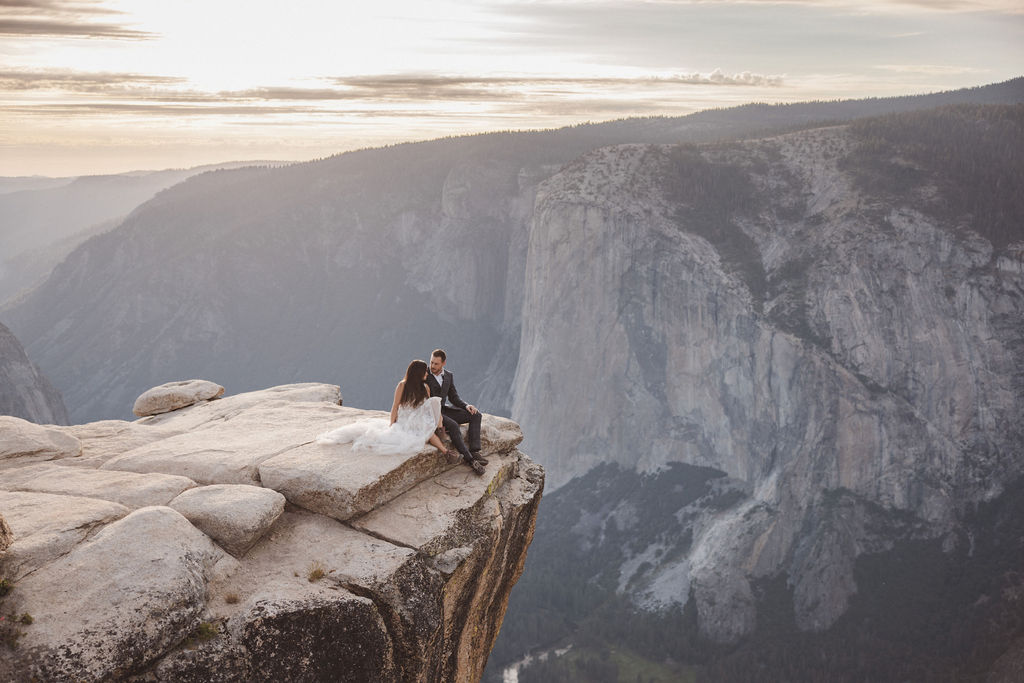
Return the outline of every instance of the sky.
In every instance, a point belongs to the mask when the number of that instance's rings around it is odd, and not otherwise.
[[[307,160],[359,148],[486,131],[546,128],[634,116],[678,115],[751,102],[786,102],[916,94],[1001,82],[1024,74],[1024,0],[291,0],[0,0],[0,176],[108,174],[141,169],[181,168],[234,160]]]

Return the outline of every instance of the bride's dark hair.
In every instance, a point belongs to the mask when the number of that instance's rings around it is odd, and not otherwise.
[[[405,377],[405,382],[400,400],[400,405],[408,405],[415,407],[419,405],[430,396],[424,382],[424,378],[428,368],[427,364],[423,361],[418,359],[413,361],[409,364]]]

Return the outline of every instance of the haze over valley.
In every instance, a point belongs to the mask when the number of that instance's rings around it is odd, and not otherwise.
[[[662,0],[294,3],[135,3],[119,0],[17,0],[0,4],[0,655],[0,679],[109,680],[480,680],[490,683],[1024,680],[1024,8],[1008,0]],[[481,449],[489,464],[456,462],[435,450],[372,456],[319,435],[386,415],[407,365],[443,347],[461,397],[484,411]]]
[[[462,393],[488,413],[511,416],[524,428],[524,449],[547,469],[548,494],[541,507],[537,541],[493,655],[497,667],[538,648],[576,644],[579,658],[543,675],[564,677],[591,654],[601,624],[636,609],[652,623],[689,613],[674,642],[645,648],[619,635],[631,657],[681,661],[718,677],[743,668],[782,604],[798,670],[807,634],[834,633],[877,587],[861,578],[861,563],[916,543],[938,543],[945,562],[963,562],[966,538],[985,533],[964,512],[1018,493],[1020,471],[1024,274],[1020,197],[1004,188],[1020,186],[1024,87],[1017,81],[927,97],[743,108],[677,118],[634,119],[541,132],[487,134],[348,153],[311,163],[207,171],[160,192],[108,231],[86,238],[38,287],[6,304],[2,317],[64,399],[72,423],[125,417],[135,397],[150,386],[187,377],[211,378],[235,393],[296,381],[339,384],[347,406],[382,409],[406,360],[446,347]],[[924,653],[914,644],[858,666],[838,658],[830,676],[904,662],[920,674]],[[952,672],[993,666],[998,654],[965,651],[935,665]],[[579,600],[555,608],[541,597],[582,583],[591,587]],[[1015,631],[976,629],[969,637],[1009,644]],[[991,616],[1021,609],[1008,597],[985,606]],[[588,548],[598,553],[560,573],[555,569]],[[925,606],[900,619],[933,617]]]

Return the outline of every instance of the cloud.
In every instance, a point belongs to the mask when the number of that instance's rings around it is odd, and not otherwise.
[[[875,68],[898,73],[910,73],[945,76],[967,74],[984,73],[985,69],[963,66],[937,65],[918,64],[907,64],[903,65],[879,65]]]
[[[27,38],[41,37],[140,40],[154,38],[154,34],[132,28],[126,24],[109,21],[111,17],[122,16],[124,13],[103,5],[102,0],[0,0],[0,35]],[[108,21],[95,21],[100,18]]]
[[[126,72],[18,71],[0,71],[0,101],[4,114],[22,119],[108,119],[123,117],[176,119],[222,117],[238,124],[272,116],[275,122],[322,119],[328,117],[394,120],[424,118],[456,124],[464,120],[490,121],[493,125],[533,127],[551,117],[591,118],[618,117],[653,111],[661,113],[688,113],[693,110],[691,92],[705,98],[708,91],[728,87],[735,98],[753,86],[779,87],[783,78],[745,72],[727,75],[721,71],[628,77],[584,77],[474,76],[391,74],[336,77],[325,81],[326,87],[268,87],[210,92],[192,89],[185,79],[169,76],[153,76]]]
[[[379,101],[383,102],[512,101],[527,97],[546,99],[592,97],[603,91],[612,90],[623,92],[662,92],[689,86],[779,87],[784,83],[783,76],[758,74],[747,72],[728,74],[718,70],[705,74],[695,73],[625,77],[446,76],[442,75],[392,74],[335,77],[327,80],[331,87],[310,88],[277,86],[215,92],[206,92],[189,89],[185,78],[122,72],[79,72],[67,70],[0,71],[0,92],[50,91],[73,95],[103,95],[117,99],[129,99],[150,102],[282,102]]]
[[[385,99],[440,100],[453,99],[507,99],[522,96],[524,92],[542,91],[552,94],[560,90],[563,94],[604,88],[647,89],[686,85],[761,86],[782,86],[785,78],[779,75],[765,75],[748,72],[729,74],[716,70],[707,74],[693,73],[628,77],[479,77],[396,74],[368,76],[340,77],[332,79],[335,84],[347,89],[352,96]]]
[[[85,93],[130,91],[134,87],[166,86],[184,83],[185,79],[178,77],[118,72],[81,72],[66,70],[28,70],[22,71],[8,70],[0,72],[0,91],[56,90]]]
[[[870,13],[879,12],[890,13],[894,11],[910,9],[938,12],[993,12],[1011,14],[1022,14],[1024,10],[1019,0],[620,0],[619,4],[707,5],[797,5],[827,8],[837,8],[854,9],[861,13]],[[573,0],[542,0],[538,4],[561,5],[569,5],[584,4]]]

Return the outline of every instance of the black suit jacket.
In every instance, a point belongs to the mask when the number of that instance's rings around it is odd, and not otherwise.
[[[444,407],[446,401],[459,408],[467,409],[467,404],[459,396],[454,384],[452,373],[445,369],[442,372],[442,381],[440,386],[432,373],[428,373],[426,382],[430,390],[431,396],[440,396],[442,400],[442,407]]]

